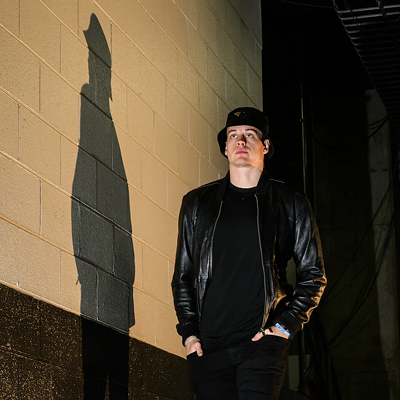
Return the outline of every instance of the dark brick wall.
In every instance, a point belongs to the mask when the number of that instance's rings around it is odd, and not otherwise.
[[[0,399],[9,400],[101,399],[136,400],[168,399],[185,400],[194,398],[189,380],[186,361],[181,358],[139,341],[112,329],[63,310],[28,296],[6,286],[0,284]]]

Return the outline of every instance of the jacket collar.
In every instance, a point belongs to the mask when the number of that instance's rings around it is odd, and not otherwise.
[[[228,171],[226,175],[223,179],[220,180],[220,182],[218,190],[218,197],[221,202],[223,200],[226,189],[230,181],[230,172]],[[269,182],[269,178],[266,172],[264,170],[261,174],[260,178],[257,185],[256,193],[264,193],[268,186]]]

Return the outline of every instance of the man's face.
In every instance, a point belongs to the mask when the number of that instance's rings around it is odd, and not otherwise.
[[[264,155],[269,151],[269,140],[261,141],[262,133],[257,128],[246,125],[242,125],[238,126],[227,127],[227,139],[225,151],[225,155],[227,155],[230,165],[237,167],[248,167],[252,166],[263,169]]]

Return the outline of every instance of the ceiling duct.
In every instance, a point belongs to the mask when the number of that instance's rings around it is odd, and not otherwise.
[[[350,39],[385,106],[397,131],[398,137],[400,138],[400,16],[400,5],[398,1],[393,1],[367,0],[344,0],[339,6],[338,1],[333,0],[336,11]],[[356,3],[363,3],[359,7]]]

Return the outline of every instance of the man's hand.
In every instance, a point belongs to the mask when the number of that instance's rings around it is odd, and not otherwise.
[[[264,330],[266,336],[267,335],[273,335],[282,337],[286,339],[288,339],[288,336],[277,327],[274,325]],[[260,332],[258,332],[252,339],[252,341],[257,341],[264,337],[264,335]]]
[[[200,340],[197,338],[195,338],[187,343],[186,348],[186,354],[187,356],[192,353],[197,352],[197,354],[199,357],[203,355],[203,351],[202,349]]]

